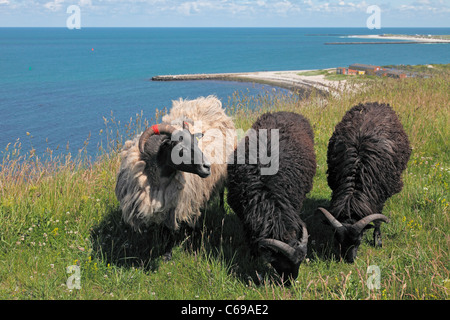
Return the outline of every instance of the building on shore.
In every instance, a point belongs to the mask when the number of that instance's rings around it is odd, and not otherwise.
[[[377,72],[376,75],[382,77],[380,76],[395,78],[399,78],[401,79],[413,76],[412,74],[409,74],[403,71],[394,69],[384,69]]]
[[[401,79],[409,77],[413,77],[417,76],[417,74],[395,69],[388,68],[384,68],[380,66],[371,65],[355,63],[349,66],[348,68],[344,67],[338,67],[336,70],[336,74],[351,75],[374,75],[382,77],[400,78]]]
[[[356,63],[349,66],[349,69],[360,71],[364,71],[365,73],[366,74],[371,75],[375,75],[376,73],[377,72],[383,69],[381,66],[362,64]]]
[[[364,71],[360,71],[349,68],[342,67],[338,67],[336,71],[336,74],[353,75],[364,75],[365,73]]]

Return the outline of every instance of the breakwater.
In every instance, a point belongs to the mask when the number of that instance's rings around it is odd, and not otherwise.
[[[244,76],[244,73],[218,73],[214,74],[192,74],[170,75],[158,75],[151,78],[152,81],[184,81],[205,80],[227,80],[231,81],[241,79],[240,76]]]
[[[303,91],[311,86],[304,83],[297,83],[297,82],[277,77],[269,78],[261,75],[262,73],[218,73],[216,74],[191,74],[169,75],[158,75],[151,78],[152,81],[190,81],[209,80],[230,81],[245,82],[256,83],[271,86],[279,87],[290,90],[295,91],[301,90]]]
[[[260,84],[287,89],[302,95],[307,94],[312,90],[316,90],[325,95],[334,89],[330,81],[325,80],[323,76],[315,77],[309,77],[299,75],[306,70],[294,70],[292,71],[270,71],[258,72],[236,73],[224,73],[202,74],[190,74],[168,75],[157,75],[152,77],[150,81],[185,81],[208,80],[233,81],[257,83]]]

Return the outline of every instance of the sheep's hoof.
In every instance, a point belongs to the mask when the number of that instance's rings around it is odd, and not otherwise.
[[[382,248],[382,240],[381,233],[377,232],[374,232],[374,247],[381,248]]]

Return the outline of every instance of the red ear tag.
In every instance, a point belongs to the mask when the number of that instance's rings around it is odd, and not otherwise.
[[[151,127],[154,132],[156,135],[160,135],[160,134],[159,130],[158,125],[154,125]]]

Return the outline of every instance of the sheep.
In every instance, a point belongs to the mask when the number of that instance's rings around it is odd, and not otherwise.
[[[308,120],[301,115],[291,112],[276,112],[262,114],[257,120],[249,131],[259,135],[259,139],[267,132],[267,142],[264,146],[259,140],[259,154],[255,155],[256,149],[250,150],[251,142],[251,135],[249,134],[241,140],[228,165],[227,201],[229,205],[241,220],[247,240],[250,244],[253,257],[260,255],[273,266],[285,283],[290,284],[290,278],[295,279],[298,275],[299,266],[306,256],[307,250],[308,235],[306,226],[300,217],[300,212],[307,193],[312,189],[313,180],[316,170],[316,161],[314,149],[314,135]],[[266,166],[261,160],[261,149],[278,160],[278,171],[274,174],[261,174]],[[245,150],[245,155],[239,155],[239,150]],[[252,152],[257,161],[251,162]]]
[[[121,153],[121,163],[115,189],[116,196],[120,203],[123,220],[138,231],[149,225],[160,225],[169,235],[169,243],[165,249],[164,259],[170,259],[174,240],[174,232],[178,231],[182,222],[193,228],[201,214],[201,210],[216,192],[223,190],[226,178],[226,158],[234,149],[234,145],[222,139],[226,132],[235,130],[233,122],[226,114],[219,99],[213,95],[192,100],[182,100],[174,101],[170,112],[162,118],[163,123],[149,127],[140,135],[125,143]]]
[[[396,114],[389,104],[371,103],[359,104],[350,109],[344,116],[341,122],[336,126],[333,134],[329,141],[327,155],[327,178],[328,184],[332,191],[332,197],[329,210],[320,207],[318,212],[322,213],[336,230],[335,237],[340,246],[340,254],[346,262],[350,263],[354,262],[364,232],[368,229],[374,227],[374,245],[378,247],[382,246],[381,232],[380,227],[382,222],[389,222],[388,218],[381,213],[388,198],[402,190],[403,185],[401,174],[406,168],[411,152],[408,138]],[[369,225],[372,221],[375,226]]]

